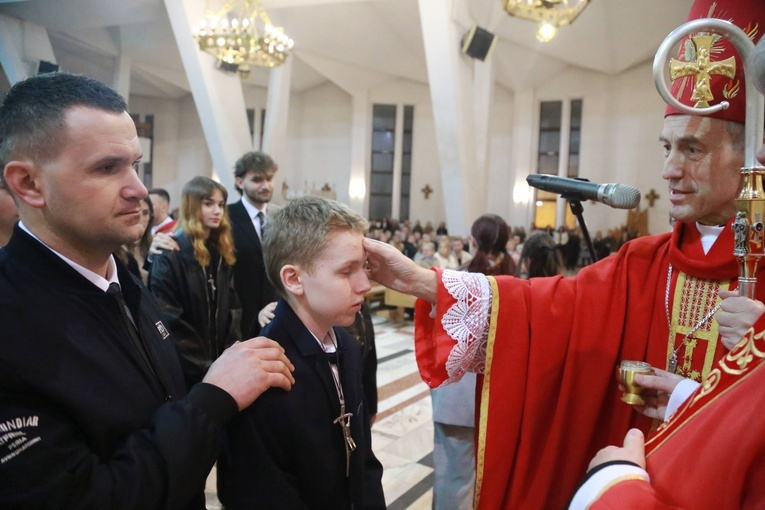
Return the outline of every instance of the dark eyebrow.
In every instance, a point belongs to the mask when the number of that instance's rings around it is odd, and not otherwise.
[[[95,163],[95,167],[100,167],[108,165],[117,165],[125,163],[128,161],[127,158],[119,157],[110,157],[108,156],[103,158],[96,161]]]
[[[701,143],[699,138],[695,136],[684,136],[677,139],[677,143],[693,144],[697,144]],[[671,143],[670,140],[663,136],[660,136],[659,139],[660,142]]]

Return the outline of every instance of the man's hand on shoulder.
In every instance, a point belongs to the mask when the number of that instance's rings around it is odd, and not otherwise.
[[[241,342],[237,342],[227,349],[223,353],[210,367],[203,381],[219,387],[231,395],[237,403],[239,410],[246,408],[264,392],[272,387],[279,387],[286,391],[290,390],[295,381],[292,373],[294,366],[287,358],[282,347],[276,342],[264,337],[258,337]]]
[[[150,255],[158,255],[162,253],[162,251],[178,251],[179,247],[173,235],[174,234],[158,233],[153,237],[149,250]]]
[[[264,327],[272,321],[274,317],[274,311],[276,307],[278,302],[274,301],[266,305],[263,309],[259,311],[258,316],[258,321],[261,328]]]

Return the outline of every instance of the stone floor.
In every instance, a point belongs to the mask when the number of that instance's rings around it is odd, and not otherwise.
[[[426,385],[422,382],[417,371],[413,348],[413,326],[411,321],[392,321],[382,317],[374,317],[378,361],[378,417],[372,429],[374,451],[384,467],[383,484],[388,510],[424,510],[431,509],[433,477],[432,459],[433,441],[433,428],[430,395]],[[208,509],[215,510],[222,508],[215,495],[215,470],[212,471],[207,483]]]

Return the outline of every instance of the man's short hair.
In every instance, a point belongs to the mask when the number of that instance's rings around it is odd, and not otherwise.
[[[281,281],[280,271],[287,264],[299,265],[310,273],[313,269],[313,265],[331,234],[338,231],[352,231],[363,235],[368,230],[368,221],[345,205],[333,200],[312,196],[305,196],[293,200],[270,216],[265,230],[263,252],[267,275],[280,295],[286,298],[286,291]]]
[[[157,195],[161,197],[169,204],[170,202],[170,196],[168,192],[164,189],[162,188],[154,188],[148,191],[148,195],[153,195],[151,194]]]
[[[17,83],[9,90],[0,106],[0,159],[6,162],[25,157],[42,164],[57,156],[67,139],[65,116],[69,109],[79,106],[97,109],[116,114],[120,114],[127,111],[127,104],[123,97],[106,85],[96,80],[84,76],[62,72],[38,75]]]
[[[728,132],[733,150],[740,152],[745,151],[745,124],[738,122],[723,120],[727,132]]]
[[[246,153],[236,161],[234,172],[234,176],[238,178],[243,178],[250,172],[266,175],[270,170],[274,172],[279,169],[274,161],[268,154],[258,151],[251,151]]]

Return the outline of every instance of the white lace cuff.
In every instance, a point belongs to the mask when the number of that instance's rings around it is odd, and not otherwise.
[[[484,373],[485,369],[486,354],[492,299],[490,284],[486,276],[480,273],[471,273],[448,270],[442,272],[442,282],[445,288],[456,301],[447,311],[442,318],[442,325],[446,333],[457,342],[449,355],[446,364],[448,378],[444,384],[459,381],[466,372]]]

